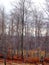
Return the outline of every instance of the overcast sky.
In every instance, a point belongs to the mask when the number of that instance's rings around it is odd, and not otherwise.
[[[14,2],[15,1],[19,1],[17,0],[0,0],[0,5],[4,5],[6,9],[6,11],[8,11],[12,9],[12,7],[10,3]],[[46,6],[42,5],[45,3],[45,0],[33,0],[35,3],[36,7],[41,9],[40,4],[44,7]]]
[[[7,12],[12,9],[11,2],[14,2],[14,0],[0,0],[0,6],[4,6]]]
[[[13,3],[15,1],[19,1],[17,0],[0,0],[0,5],[5,7],[7,13],[8,12],[12,9],[12,7],[11,3]],[[37,8],[42,10],[42,7],[45,8],[45,5],[42,4],[45,4],[45,0],[32,0],[35,4],[35,5]],[[42,5],[42,6],[41,7],[41,5]],[[45,34],[45,31],[44,32]]]

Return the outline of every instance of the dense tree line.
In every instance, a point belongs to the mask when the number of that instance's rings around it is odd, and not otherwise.
[[[12,50],[10,51],[11,53],[12,58],[13,60],[13,56],[16,54],[16,50],[17,50],[17,54],[19,57],[20,55],[23,60],[23,51],[24,49],[28,51],[28,50],[32,50],[33,49],[38,50],[39,46],[40,48],[40,50],[45,50],[45,56],[47,56],[48,51],[49,47],[48,49],[49,41],[48,42],[49,38],[49,19],[48,21],[49,15],[46,16],[48,16],[47,21],[47,23],[44,18],[44,14],[43,11],[38,10],[35,5],[31,0],[27,1],[29,0],[19,0],[17,4],[17,0],[16,3],[13,3],[15,4],[11,6],[15,7],[11,10],[10,15],[6,14],[4,8],[5,7],[0,7],[0,54],[2,54],[4,56],[5,64],[6,65],[6,58],[8,54],[9,50]],[[46,7],[47,5],[46,13],[47,15],[47,10],[49,12],[48,6],[49,6],[48,2],[46,0]],[[28,54],[29,53],[25,54],[28,55]]]

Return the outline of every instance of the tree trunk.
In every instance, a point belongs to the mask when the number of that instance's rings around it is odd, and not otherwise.
[[[6,58],[4,58],[4,65],[6,65]]]

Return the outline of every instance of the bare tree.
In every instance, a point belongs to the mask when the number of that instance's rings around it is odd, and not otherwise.
[[[46,31],[45,40],[45,57],[47,57],[49,46],[48,48],[49,43],[48,45],[49,42],[48,38],[49,34],[49,23],[47,23]]]
[[[1,12],[2,24],[2,53],[4,60],[4,64],[6,65],[6,61],[7,49],[6,42],[6,38],[5,29],[6,31],[5,24],[5,15],[4,8],[2,8]]]

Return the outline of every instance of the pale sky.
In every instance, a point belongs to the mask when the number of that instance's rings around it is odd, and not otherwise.
[[[14,2],[14,0],[0,0],[0,5],[5,7],[5,8],[7,12],[12,9],[11,2]]]
[[[45,4],[44,6],[45,2],[45,0],[33,0],[33,2],[35,2],[36,7],[42,9],[42,7],[45,8]]]
[[[6,9],[6,11],[8,11],[12,9],[12,7],[10,3],[15,1],[19,1],[17,0],[0,0],[0,5],[4,5]],[[35,2],[36,7],[41,9],[40,4],[45,8],[46,7],[42,4],[45,3],[45,0],[33,0],[33,2]]]
[[[11,3],[15,1],[19,1],[17,0],[0,0],[0,5],[5,7],[6,12],[9,12],[12,8],[12,7]],[[43,5],[45,2],[45,0],[32,0],[35,4],[36,7],[42,10],[42,7],[43,7],[44,8],[46,7]],[[45,33],[45,32],[46,31],[42,32]],[[41,4],[42,6],[41,8]]]

